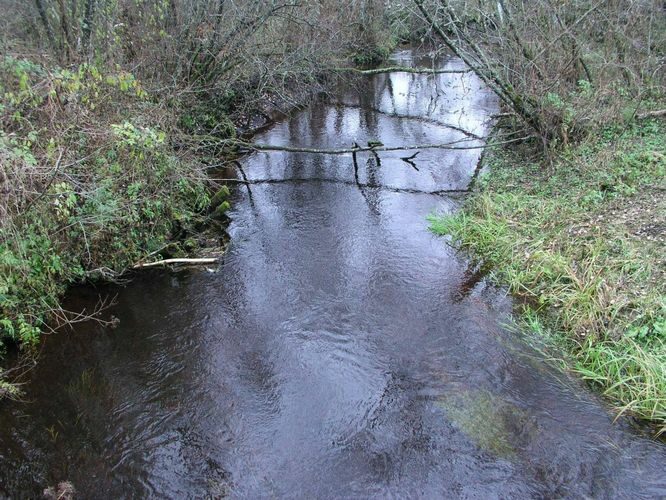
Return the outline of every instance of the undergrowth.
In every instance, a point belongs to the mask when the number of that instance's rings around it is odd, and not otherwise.
[[[602,389],[604,393],[621,411],[656,423],[659,433],[666,431],[666,129],[659,121],[646,121],[620,128],[610,128],[578,145],[563,150],[549,163],[525,150],[499,150],[490,154],[489,173],[481,179],[482,189],[468,200],[461,211],[450,216],[434,216],[430,218],[432,230],[439,235],[451,235],[454,241],[493,268],[493,278],[521,298],[523,322],[537,332],[547,332],[572,354],[574,368],[585,378]]]
[[[205,179],[187,155],[176,151],[171,144],[177,118],[144,90],[140,82],[131,74],[119,69],[103,70],[89,63],[68,69],[42,65],[32,61],[5,56],[0,62],[0,349],[10,343],[24,348],[36,344],[55,314],[61,312],[60,299],[68,284],[88,279],[113,278],[146,255],[159,251],[197,224],[210,201]],[[0,392],[11,390],[5,385],[0,385]]]

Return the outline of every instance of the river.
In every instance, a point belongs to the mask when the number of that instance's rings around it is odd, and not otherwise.
[[[90,306],[100,296],[117,294],[117,305],[107,312],[120,319],[116,328],[86,322],[45,339],[39,363],[25,386],[25,402],[0,402],[0,497],[37,498],[45,487],[68,479],[82,498],[367,498],[650,498],[666,496],[666,448],[618,420],[583,383],[554,369],[514,328],[507,328],[512,300],[480,278],[466,259],[428,231],[427,214],[456,210],[475,171],[480,149],[422,151],[411,166],[400,159],[405,153],[359,154],[356,173],[350,155],[332,156],[281,152],[257,153],[243,159],[243,171],[255,183],[234,189],[229,249],[217,269],[142,272],[126,287],[81,288],[72,292],[70,307]],[[393,145],[463,141],[465,145],[480,145],[459,129],[484,136],[498,104],[471,73],[425,74],[391,73],[351,81],[326,101],[313,104],[255,137],[256,142],[295,146],[344,147],[373,140]],[[395,53],[394,63],[461,70],[460,61],[405,50]]]

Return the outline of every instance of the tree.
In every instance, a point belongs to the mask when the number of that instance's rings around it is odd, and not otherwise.
[[[522,122],[541,136],[544,144],[563,143],[585,134],[587,130],[608,120],[618,118],[622,108],[631,103],[638,107],[646,94],[664,92],[663,67],[665,44],[666,20],[661,13],[661,2],[653,0],[583,0],[575,2],[558,2],[551,0],[514,1],[412,0],[416,13],[437,38],[468,64]]]

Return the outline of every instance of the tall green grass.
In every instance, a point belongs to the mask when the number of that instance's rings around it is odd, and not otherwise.
[[[482,181],[483,190],[469,198],[461,211],[451,215],[429,217],[432,231],[440,235],[450,235],[454,244],[468,250],[492,269],[492,279],[507,286],[512,293],[523,298],[523,317],[534,319],[534,312],[538,315],[539,330],[545,330],[572,354],[572,367],[601,390],[617,407],[620,413],[633,415],[656,423],[659,433],[666,432],[666,285],[662,276],[666,253],[663,243],[638,229],[657,225],[666,212],[666,131],[662,124],[653,122],[620,131],[611,131],[565,152],[550,166],[532,162],[514,152],[500,151],[492,153],[490,175]]]
[[[576,364],[576,369],[585,379],[602,388],[604,394],[621,405],[619,414],[628,413],[635,414],[660,423],[658,434],[666,433],[666,351],[662,342],[657,348],[648,349],[642,346],[631,338],[625,338],[617,342],[610,341],[596,342],[589,340],[581,347]]]

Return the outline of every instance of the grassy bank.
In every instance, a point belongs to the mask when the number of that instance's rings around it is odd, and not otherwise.
[[[563,347],[569,353],[572,367],[605,394],[623,412],[653,422],[661,433],[666,430],[666,127],[662,122],[646,120],[640,123],[606,130],[560,152],[551,161],[532,153],[534,148],[495,150],[488,157],[488,173],[481,178],[481,190],[469,198],[461,211],[451,216],[431,217],[432,230],[439,235],[451,235],[454,242],[471,253],[493,270],[492,277],[521,299],[521,318],[532,330]]]

